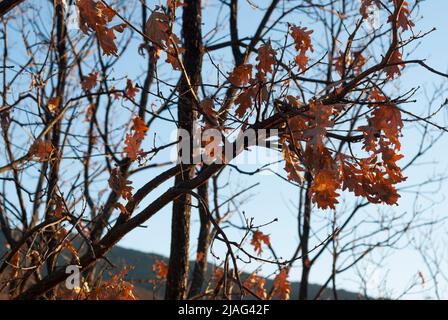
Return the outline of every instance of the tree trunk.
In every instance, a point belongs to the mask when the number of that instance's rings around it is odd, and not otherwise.
[[[299,300],[308,300],[308,291],[309,277],[311,266],[310,260],[308,255],[309,249],[310,225],[311,213],[311,201],[308,190],[309,190],[311,182],[311,177],[309,173],[306,174],[307,185],[307,189],[305,195],[304,213],[304,217],[302,235],[301,243],[302,259],[302,273],[299,291]]]
[[[189,268],[189,244],[191,200],[191,195],[184,194],[173,202],[170,258],[168,270],[165,299],[174,300],[180,300],[186,298],[186,291]],[[193,89],[196,93],[201,77],[202,55],[201,14],[201,0],[186,0],[183,9],[182,35],[185,50],[183,62],[188,76]],[[183,78],[179,86],[180,95],[178,105],[178,120],[180,128],[188,131],[192,135],[195,116],[194,106],[196,102],[193,94],[190,89],[187,79]],[[188,168],[180,175],[175,178],[175,185],[191,179],[194,172],[194,167],[193,165]]]
[[[210,229],[211,223],[207,211],[204,207],[200,205],[199,207],[200,225],[200,229],[198,238],[197,251],[197,255],[194,269],[193,273],[193,277],[189,293],[189,299],[201,293],[202,288],[205,276],[207,269],[207,255],[209,247],[210,241]],[[198,194],[202,199],[204,203],[208,205],[209,200],[208,197],[208,181],[198,188]]]
[[[58,70],[58,80],[56,90],[56,96],[60,99],[59,106],[63,106],[67,74],[67,59],[66,36],[67,31],[63,5],[60,3],[55,3],[56,23],[56,43]],[[52,219],[55,205],[53,201],[57,189],[59,178],[60,159],[56,157],[50,160],[47,197],[47,206],[45,214],[45,219]],[[59,154],[59,148],[61,133],[61,123],[58,121],[53,127],[51,135],[51,143],[54,149],[55,154]],[[56,248],[58,244],[58,239],[54,239],[58,226],[53,226],[50,232],[47,236],[49,249],[49,252],[53,252]],[[59,254],[52,254],[47,260],[47,272],[50,274],[55,270]],[[48,294],[48,298],[53,299],[55,294],[54,290],[50,290]]]

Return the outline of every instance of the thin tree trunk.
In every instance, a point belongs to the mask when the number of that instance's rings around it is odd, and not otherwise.
[[[197,251],[197,257],[193,273],[193,276],[189,293],[189,299],[201,293],[202,288],[206,272],[207,272],[207,255],[209,247],[210,241],[210,228],[211,224],[207,211],[203,206],[199,206],[200,225],[200,229],[198,238]],[[209,200],[208,193],[208,181],[198,188],[198,193],[204,203],[208,205]]]
[[[302,259],[302,273],[300,285],[299,290],[299,300],[308,300],[308,291],[309,277],[311,265],[308,253],[309,251],[309,243],[311,219],[311,200],[308,192],[311,182],[311,177],[309,173],[306,173],[307,189],[305,194],[304,213],[304,217],[302,235],[301,243]]]
[[[186,291],[189,268],[189,244],[191,199],[190,195],[185,194],[177,198],[173,203],[170,258],[168,270],[165,298],[171,300],[180,300],[186,298]],[[202,55],[201,14],[201,0],[186,0],[183,9],[183,13],[182,34],[184,42],[185,51],[184,56],[184,65],[191,84],[195,93],[201,77]],[[193,131],[193,123],[195,119],[195,113],[194,109],[195,101],[194,97],[190,89],[187,79],[182,78],[179,88],[180,94],[178,106],[178,120],[180,128],[187,130],[191,134]],[[190,180],[194,172],[194,167],[193,165],[188,168],[180,175],[175,178],[175,184]]]
[[[63,105],[65,87],[66,83],[67,65],[66,31],[66,25],[64,13],[64,6],[60,3],[55,3],[56,21],[56,44],[58,64],[58,80],[56,90],[56,94],[59,99],[59,106]],[[53,217],[54,208],[53,197],[56,192],[59,178],[60,159],[56,157],[50,160],[47,199],[47,206],[44,218],[49,219]],[[55,150],[55,154],[59,154],[59,146],[61,134],[61,125],[58,121],[54,126],[51,135],[51,142]],[[58,226],[51,227],[51,232],[46,236],[49,241],[49,252],[55,251],[58,241],[55,237]],[[58,255],[53,253],[47,260],[47,271],[50,275],[54,270],[57,263]],[[54,297],[54,290],[50,290],[48,297],[53,300]]]

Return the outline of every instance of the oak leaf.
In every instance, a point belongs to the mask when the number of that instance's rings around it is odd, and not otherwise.
[[[252,67],[254,67],[250,64],[246,64],[238,66],[230,73],[228,79],[234,86],[241,87],[245,86],[249,81],[251,79],[252,73]]]
[[[276,62],[276,51],[272,48],[270,44],[263,44],[258,50],[258,54],[257,58],[256,58],[258,62],[257,67],[260,73],[264,74],[268,73],[272,73],[272,67]]]
[[[291,34],[293,38],[296,50],[298,51],[298,55],[296,56],[295,61],[299,69],[303,72],[305,71],[308,63],[307,51],[314,52],[314,50],[311,39],[311,34],[315,31],[309,30],[305,27],[291,26]]]
[[[254,272],[244,281],[244,286],[253,291],[259,298],[263,299],[267,299],[267,292],[265,288],[264,287],[266,283],[266,279],[263,278],[259,276]]]
[[[269,235],[266,235],[261,232],[262,231],[257,230],[253,232],[253,235],[251,240],[251,244],[254,248],[254,251],[257,252],[258,257],[259,255],[260,257],[263,251],[262,247],[262,243],[263,243],[268,246],[270,246],[270,240]]]
[[[125,24],[109,27],[108,25],[116,15],[116,12],[111,8],[107,6],[102,2],[96,2],[92,0],[77,0],[76,4],[77,4],[79,10],[80,24],[81,30],[85,33],[92,31],[95,33],[99,41],[100,46],[106,55],[116,55],[118,51],[115,41],[116,37],[114,32],[122,32],[126,26]]]
[[[409,19],[410,15],[410,12],[408,8],[408,5],[407,1],[399,0],[389,0],[390,2],[394,2],[396,9],[398,6],[398,13],[396,18],[397,26],[397,27],[402,29],[402,31],[407,31],[410,27],[411,29],[415,26],[413,22]],[[392,22],[393,18],[393,14],[388,18],[388,22]]]
[[[114,168],[111,172],[111,173],[110,177],[108,181],[109,185],[112,189],[118,196],[122,196],[124,199],[131,200],[132,198],[132,193],[133,187],[131,186],[132,182],[132,181],[127,180],[126,176],[122,174],[119,168]]]
[[[132,134],[127,134],[125,140],[125,146],[124,151],[129,159],[134,162],[142,153],[143,155],[143,149],[140,148],[141,140],[135,134],[131,135]]]
[[[291,285],[289,281],[287,280],[288,276],[288,272],[286,268],[283,268],[276,276],[274,279],[273,288],[273,292],[272,292],[274,297],[277,297],[282,300],[288,300],[290,299],[291,289]]]
[[[127,97],[132,100],[134,100],[136,95],[136,94],[139,90],[136,85],[134,85],[130,79],[127,79],[125,91],[126,97]]]
[[[145,122],[138,116],[133,119],[133,125],[131,129],[131,134],[127,134],[125,140],[125,146],[124,151],[127,155],[127,156],[131,161],[135,161],[137,158],[143,154],[143,150],[140,147],[148,129]]]
[[[54,151],[54,149],[50,141],[43,141],[39,139],[34,142],[31,146],[28,153],[31,157],[37,158],[37,160],[42,162],[47,161],[49,160],[51,156]]]
[[[395,49],[391,55],[390,60],[389,58],[388,64],[385,68],[385,71],[388,79],[390,80],[394,79],[395,76],[400,76],[401,72],[400,67],[404,69],[404,64],[402,59],[402,55],[398,49]]]
[[[335,191],[340,187],[340,183],[338,174],[336,171],[328,170],[320,170],[315,176],[313,180],[309,189],[309,195],[313,202],[317,204],[318,208],[325,209],[332,208],[330,209],[335,209],[335,206],[338,202],[337,197],[340,195]]]
[[[98,77],[98,72],[93,72],[91,73],[83,79],[81,84],[83,88],[85,91],[89,91],[93,89],[96,85]]]
[[[154,271],[158,279],[166,279],[166,278],[168,274],[168,268],[167,264],[163,261],[159,260],[156,260],[153,265],[152,267],[153,273]]]
[[[252,105],[252,98],[254,95],[254,89],[252,88],[248,88],[243,90],[242,91],[235,100],[235,104],[239,106],[236,110],[236,114],[239,118],[243,118],[246,112]]]
[[[131,267],[125,266],[121,272],[111,277],[111,279],[102,283],[98,286],[93,289],[89,294],[88,299],[95,300],[136,300],[135,292],[135,288],[133,284],[124,280],[126,275],[131,269]]]

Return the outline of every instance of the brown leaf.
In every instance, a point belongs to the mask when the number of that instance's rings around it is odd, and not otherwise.
[[[125,146],[124,151],[129,159],[134,162],[143,152],[144,151],[140,148],[141,140],[135,135],[127,134],[126,137],[125,142]]]
[[[108,181],[109,185],[112,189],[118,196],[122,196],[124,199],[131,200],[132,198],[132,191],[133,187],[131,186],[132,182],[132,181],[127,180],[126,176],[122,175],[119,168],[114,168],[111,172],[111,173],[110,177]]]
[[[259,61],[257,67],[260,73],[265,74],[269,72],[272,73],[272,67],[276,62],[276,51],[272,48],[270,44],[265,44],[260,47],[258,51],[257,61]]]
[[[128,158],[132,161],[134,161],[143,154],[143,150],[140,147],[148,129],[145,122],[138,116],[133,119],[133,126],[131,129],[132,133],[126,135],[124,152],[126,153]]]
[[[133,100],[135,99],[136,94],[139,90],[136,85],[133,85],[132,81],[129,79],[127,79],[125,91],[126,97],[127,97]]]
[[[106,55],[116,55],[118,51],[115,41],[116,38],[114,32],[122,32],[125,27],[125,23],[114,27],[108,27],[107,25],[112,21],[116,14],[114,10],[106,6],[101,2],[96,2],[92,0],[79,0],[75,3],[78,5],[80,15],[80,28],[85,33],[92,31],[95,33],[99,41],[100,46]]]
[[[88,76],[84,78],[81,84],[83,88],[85,91],[89,91],[93,89],[96,85],[98,77],[98,72],[93,72],[88,75]]]
[[[236,114],[239,118],[243,118],[248,109],[252,106],[252,99],[255,90],[252,88],[248,88],[243,90],[242,91],[235,100],[235,104],[240,106],[236,109]]]
[[[388,79],[391,80],[396,76],[400,76],[401,72],[400,67],[404,68],[403,60],[402,59],[402,55],[398,49],[396,49],[392,54],[388,62],[389,66],[385,67],[386,74]]]
[[[407,31],[410,27],[411,29],[415,26],[413,22],[409,19],[410,13],[407,1],[399,0],[389,0],[391,3],[392,1],[395,3],[395,7],[399,7],[399,9],[397,17],[397,27],[402,29],[402,31]],[[391,22],[393,18],[392,14],[387,21]]]
[[[291,26],[291,34],[293,38],[295,45],[296,50],[298,51],[298,55],[296,56],[295,61],[297,64],[300,71],[305,71],[308,63],[308,58],[306,55],[307,51],[315,52],[312,44],[310,35],[315,31],[309,30],[305,27]]]
[[[244,286],[248,288],[254,292],[259,298],[263,299],[267,299],[267,293],[265,288],[264,287],[266,283],[266,279],[263,278],[259,276],[254,272],[244,281]]]
[[[165,48],[169,40],[168,30],[169,28],[169,20],[170,22],[169,16],[164,13],[157,11],[153,11],[147,21],[145,25],[145,33],[148,38],[155,44],[160,47]]]
[[[59,108],[60,107],[61,99],[60,97],[53,97],[48,100],[48,109],[51,113],[55,113]]]
[[[28,153],[31,157],[37,158],[38,161],[44,162],[49,160],[54,150],[54,149],[50,141],[48,141],[36,140],[31,146]]]
[[[231,83],[235,86],[240,87],[244,86],[248,83],[251,78],[252,74],[252,67],[254,67],[250,64],[246,64],[238,66],[230,73],[230,74],[228,78]]]
[[[263,243],[268,246],[270,245],[270,240],[269,235],[264,235],[261,231],[257,230],[253,232],[253,236],[251,240],[251,245],[254,247],[254,251],[256,251],[258,256],[261,256],[262,252],[263,252],[262,247],[262,243]]]
[[[206,97],[199,103],[199,107],[203,110],[201,111],[210,117],[210,118],[215,119],[216,119],[217,115],[217,113],[214,109],[214,102],[212,98],[208,97]]]
[[[156,260],[153,265],[151,269],[155,272],[158,279],[166,279],[166,278],[168,274],[168,268],[167,264],[163,261],[159,260]]]

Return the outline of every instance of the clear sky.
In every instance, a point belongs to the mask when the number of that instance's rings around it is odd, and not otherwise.
[[[265,223],[275,218],[280,220],[262,231],[270,234],[272,243],[280,256],[287,258],[291,256],[298,243],[295,208],[298,191],[295,187],[289,186],[272,174],[252,177],[243,176],[233,182],[229,189],[236,191],[258,182],[261,184],[250,191],[251,198],[239,206],[239,210],[244,211],[248,217],[255,217],[257,224]],[[412,57],[426,58],[429,65],[443,71],[448,70],[447,46],[448,22],[445,15],[448,10],[448,1],[440,0],[427,0],[421,6],[421,10],[414,19],[416,23],[415,30],[429,31],[433,26],[438,29],[422,40]],[[395,251],[380,267],[368,266],[372,271],[369,287],[375,288],[383,278],[387,277],[388,288],[393,289],[394,296],[406,288],[419,271],[426,272],[420,256],[413,250],[404,249]],[[170,204],[145,224],[146,228],[139,228],[127,236],[120,242],[121,246],[137,249],[146,252],[151,252],[168,255],[170,243],[170,214],[171,206]],[[417,67],[407,67],[399,84],[403,92],[417,85],[421,86],[418,96],[418,102],[407,106],[411,110],[426,110],[428,103],[424,95],[425,91],[430,94],[445,80]],[[446,172],[448,162],[445,156],[448,145],[447,139],[442,139],[434,150],[427,154],[418,167],[407,172],[409,185],[423,180],[436,173]],[[441,203],[431,209],[436,213],[444,214],[447,203],[443,198],[448,195],[445,185],[440,191],[433,187],[427,196],[435,199]],[[311,272],[311,282],[322,283],[328,276],[329,260],[325,259]],[[253,28],[250,18],[257,14],[255,9],[245,6],[240,14],[248,17],[241,19],[240,29],[250,34]],[[406,131],[403,141],[404,155],[414,154],[416,141],[414,128]],[[392,209],[398,212],[413,211],[414,193],[403,193],[398,206]],[[349,272],[340,276],[338,284],[341,288],[357,290],[359,286],[353,281],[353,273]],[[192,227],[193,232],[191,246],[193,258],[198,227],[198,217],[194,211]],[[361,218],[374,215],[381,210],[392,210],[388,208],[377,208],[370,206],[360,213]],[[427,297],[423,286],[414,290],[415,294],[406,296],[409,298]],[[319,217],[312,217],[318,219],[330,215],[329,212],[315,210],[313,214]],[[300,268],[292,269],[291,280],[299,280]],[[262,270],[263,274],[268,275],[274,270],[272,266],[265,265]],[[442,124],[446,122],[446,111],[437,121]],[[439,232],[437,239],[444,242],[445,232]],[[132,68],[136,62],[143,68],[144,62],[142,58],[132,63]],[[212,22],[207,20],[207,11],[205,11],[205,25]],[[233,232],[229,234],[239,239],[238,233]],[[354,198],[347,196],[348,204]],[[435,106],[441,103],[441,99],[436,102]],[[373,293],[382,294],[374,289]],[[265,5],[267,1],[259,1]],[[253,271],[250,266],[247,271]],[[240,222],[237,216],[235,221]],[[156,127],[151,129],[157,131]]]

